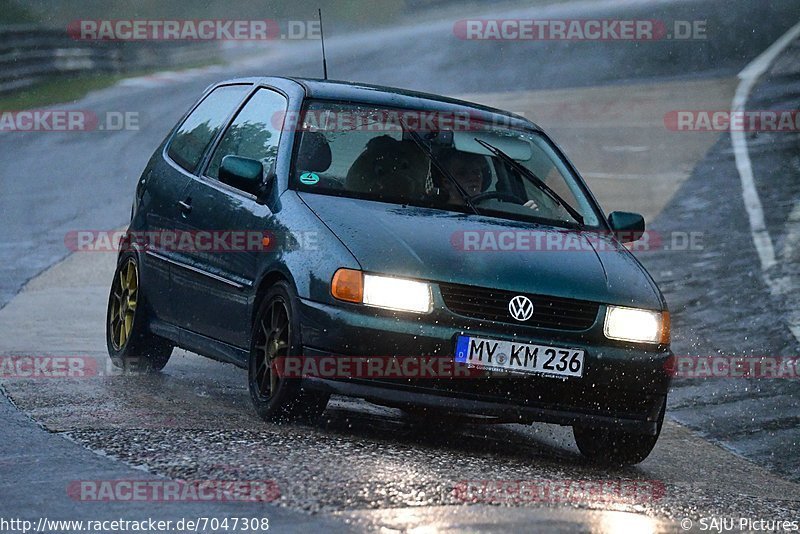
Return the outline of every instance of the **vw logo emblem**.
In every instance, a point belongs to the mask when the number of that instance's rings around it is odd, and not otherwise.
[[[519,295],[512,298],[508,306],[509,312],[514,319],[523,322],[529,320],[533,314],[534,308],[532,301],[526,296]]]

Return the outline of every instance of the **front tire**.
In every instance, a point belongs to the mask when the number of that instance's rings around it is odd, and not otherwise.
[[[296,296],[292,287],[287,282],[277,282],[267,293],[260,303],[252,331],[248,371],[248,385],[254,407],[259,416],[267,422],[280,422],[298,420],[315,421],[326,407],[329,396],[304,390],[301,386],[300,378],[283,376],[278,371],[282,359],[302,357],[298,316],[296,312]]]
[[[128,371],[141,372],[161,371],[170,359],[173,347],[168,341],[153,334],[147,328],[148,319],[143,290],[140,283],[139,265],[136,256],[131,252],[126,252],[120,256],[110,291],[107,312],[106,331],[107,349],[114,366]]]
[[[624,466],[637,464],[645,460],[653,449],[659,437],[665,416],[666,398],[659,416],[656,435],[650,435],[638,434],[605,428],[593,428],[577,426],[573,426],[573,434],[577,445],[581,453],[592,462],[603,465],[613,465]]]

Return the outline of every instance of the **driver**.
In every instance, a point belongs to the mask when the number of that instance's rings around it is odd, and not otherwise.
[[[482,156],[475,154],[456,151],[447,153],[443,159],[443,164],[452,177],[456,180],[470,197],[486,191],[491,183],[491,174],[486,159]],[[464,200],[450,180],[441,176],[442,185],[449,195],[450,203],[465,204]]]
[[[486,192],[491,184],[491,172],[485,157],[477,154],[455,151],[449,151],[442,159],[443,164],[452,176],[470,197]],[[466,203],[453,184],[447,177],[441,176],[444,189],[449,196],[449,202],[461,205],[466,205]],[[535,210],[539,209],[538,203],[531,199],[523,203],[525,207]]]

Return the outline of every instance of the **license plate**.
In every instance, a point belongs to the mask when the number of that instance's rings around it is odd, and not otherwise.
[[[480,369],[526,374],[540,374],[573,377],[581,377],[583,373],[584,361],[584,350],[572,349],[464,336],[458,336],[455,354],[455,361]]]

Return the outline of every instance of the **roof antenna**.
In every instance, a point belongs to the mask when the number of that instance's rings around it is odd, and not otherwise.
[[[324,40],[324,36],[322,20],[321,10],[322,9],[318,8],[318,14],[320,25],[320,32],[322,53],[324,80],[328,80],[327,67],[325,51]]]

